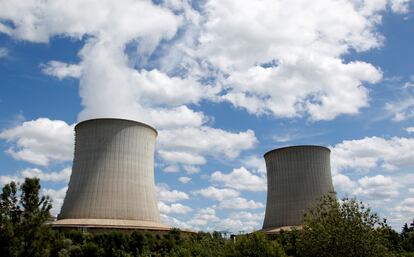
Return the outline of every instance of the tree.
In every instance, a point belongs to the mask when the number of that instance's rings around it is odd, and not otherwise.
[[[11,182],[3,187],[2,192],[0,198],[0,256],[9,256],[13,255],[13,246],[18,243],[17,239],[15,235],[15,230],[16,224],[20,223],[20,217],[21,211],[18,205],[17,186],[15,182]]]
[[[404,250],[404,251],[413,253],[412,254],[413,257],[414,255],[414,219],[413,221],[408,228],[408,226],[406,222],[405,224],[400,235],[402,240],[401,245]]]
[[[231,241],[227,243],[227,249],[225,256],[240,257],[267,257],[273,256],[271,257],[286,256],[282,248],[277,241],[272,241],[267,239],[266,235],[257,232],[251,234],[240,236],[236,238],[236,242],[233,244]]]
[[[359,202],[354,199],[345,198],[340,202],[332,192],[322,197],[319,202],[308,210],[304,217],[304,224],[298,240],[298,256],[317,256],[322,257],[327,256],[331,257],[354,256],[394,256],[387,247],[387,241],[383,234],[383,230],[388,229],[386,222],[381,220],[376,213],[374,213],[361,202]]]
[[[52,206],[49,197],[44,196],[40,197],[40,182],[38,178],[26,178],[20,188],[21,193],[19,202],[17,186],[15,182],[11,182],[3,187],[0,199],[0,239],[1,256],[45,256],[50,249],[48,244],[51,237],[51,232],[49,227],[43,225],[50,216],[50,210]]]

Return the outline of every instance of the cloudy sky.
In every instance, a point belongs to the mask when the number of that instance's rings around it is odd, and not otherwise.
[[[327,146],[332,150],[331,161],[334,186],[340,196],[356,196],[368,204],[397,229],[414,218],[414,15],[414,1],[406,0],[220,0],[193,1],[189,0],[87,0],[1,0],[0,8],[0,184],[33,176],[41,177],[44,194],[49,194],[54,200],[53,214],[59,213],[70,176],[73,156],[73,130],[76,123],[90,118],[109,117],[132,119],[148,123],[159,130],[156,153],[156,183],[162,221],[174,226],[199,230],[248,231],[261,228],[266,200],[266,177],[263,155],[266,151],[283,146],[301,144],[315,144]]]

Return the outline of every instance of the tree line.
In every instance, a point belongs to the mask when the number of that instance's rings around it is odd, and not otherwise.
[[[124,233],[115,231],[102,233],[86,233],[78,230],[66,231],[53,230],[46,222],[51,217],[50,212],[52,205],[50,198],[46,196],[40,196],[40,181],[36,178],[26,178],[21,185],[12,182],[3,186],[0,197],[0,256],[4,257],[11,256],[55,256],[59,257],[70,256],[165,256],[179,257],[201,256],[209,257],[232,256],[236,257],[263,256],[333,257],[350,256],[389,256],[414,257],[414,220],[409,224],[405,224],[401,232],[397,232],[375,213],[361,202],[348,198],[338,200],[334,194],[328,194],[321,198],[319,202],[310,208],[304,216],[304,225],[299,229],[295,229],[268,236],[261,233],[254,233],[238,236],[234,239],[225,238],[219,232],[207,233],[202,232],[191,234],[184,234],[175,228],[165,235],[157,235],[143,231],[134,231],[130,233]]]

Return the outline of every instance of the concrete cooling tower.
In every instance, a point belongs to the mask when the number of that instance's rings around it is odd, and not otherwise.
[[[264,156],[266,164],[268,188],[267,195],[267,202],[264,222],[263,227],[263,231],[268,233],[277,232],[280,228],[301,225],[304,213],[308,207],[324,194],[333,190],[332,180],[330,166],[330,149],[319,146],[292,146],[277,149],[267,152]]]
[[[56,227],[137,229],[160,230],[168,230],[169,227],[160,223],[160,217],[157,205],[154,177],[154,150],[157,133],[155,129],[145,124],[129,120],[115,119],[94,119],[81,122],[75,126],[75,150],[72,173],[64,202],[57,220],[52,225]]]

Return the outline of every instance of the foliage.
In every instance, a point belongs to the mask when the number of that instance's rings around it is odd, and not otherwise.
[[[40,189],[40,182],[38,178],[26,178],[20,187],[20,202],[19,200],[17,186],[15,182],[8,184],[3,187],[0,199],[0,214],[1,218],[0,233],[0,250],[1,256],[41,256],[48,255],[49,248],[44,246],[49,243],[49,237],[51,232],[47,226],[42,226],[50,216],[51,202],[47,196],[39,197]]]
[[[383,236],[383,232],[389,229],[385,221],[380,220],[377,214],[373,212],[362,203],[355,200],[346,198],[341,201],[337,200],[334,194],[328,194],[321,198],[318,204],[309,209],[304,218],[304,224],[298,240],[298,256],[334,256],[338,257],[343,256],[394,256],[387,247],[387,239]]]
[[[401,235],[402,242],[401,243],[401,247],[402,247],[404,251],[414,253],[414,218],[413,220],[409,227],[407,226],[409,225],[405,224],[402,230]]]
[[[53,230],[45,223],[50,216],[51,203],[48,197],[40,197],[40,183],[38,179],[27,179],[19,186],[13,182],[4,186],[0,196],[0,256],[35,256],[72,257],[95,256],[103,257],[110,256],[128,257],[159,256],[184,257],[197,256],[203,257],[274,256],[389,256],[414,257],[414,221],[409,226],[405,225],[400,235],[361,203],[353,199],[346,199],[339,201],[332,195],[326,196],[306,214],[303,229],[282,232],[272,237],[268,237],[261,233],[255,233],[237,236],[235,240],[225,238],[219,233],[205,233],[185,234],[177,230],[172,230],[168,233],[163,235],[157,235],[143,231],[134,231],[130,233],[116,231],[101,233],[90,233],[74,230],[64,232]]]
[[[226,256],[243,257],[258,257],[285,256],[284,252],[282,248],[277,241],[269,241],[263,233],[254,233],[246,235],[237,237],[235,243],[230,245],[226,250]]]

